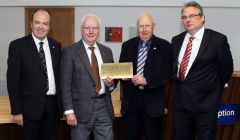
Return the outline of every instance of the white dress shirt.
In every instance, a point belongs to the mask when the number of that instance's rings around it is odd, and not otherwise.
[[[46,94],[47,95],[54,95],[56,94],[56,90],[55,79],[52,65],[52,61],[51,54],[48,41],[47,37],[42,40],[42,41],[38,39],[32,34],[34,41],[37,47],[38,52],[39,52],[40,46],[40,44],[38,43],[43,42],[43,48],[45,55],[46,63],[48,78],[49,85],[49,89]]]
[[[94,46],[90,46],[96,48],[94,50],[94,51],[97,58],[99,70],[100,81],[101,83],[101,88],[99,92],[99,94],[104,94],[105,92],[105,86],[104,82],[101,77],[102,77],[101,72],[101,66],[103,63],[102,57],[99,49],[96,43],[95,42]],[[85,44],[84,40],[82,40],[86,50],[90,63],[91,65],[91,55],[92,51],[88,48],[90,47],[86,42]]]
[[[193,37],[194,37],[194,40],[192,42],[192,49],[190,57],[187,68],[185,75],[185,78],[188,73],[198,53],[202,40],[205,28],[204,25],[199,31],[195,33]],[[191,38],[191,36],[188,32],[185,36],[181,49],[179,54],[178,61],[178,73],[179,75],[179,71],[180,65],[182,60],[188,43],[189,39],[190,36]]]

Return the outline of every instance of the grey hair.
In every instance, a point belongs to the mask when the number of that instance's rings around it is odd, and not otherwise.
[[[85,15],[84,15],[81,20],[81,27],[82,27],[86,19],[86,18],[91,17],[95,18],[97,20],[98,24],[99,27],[101,22],[99,17],[94,14],[90,13],[89,13]]]
[[[198,2],[193,1],[185,3],[181,11],[182,14],[184,10],[185,9],[189,7],[194,7],[198,9],[200,15],[204,15],[202,7],[201,8],[200,4],[196,3]]]

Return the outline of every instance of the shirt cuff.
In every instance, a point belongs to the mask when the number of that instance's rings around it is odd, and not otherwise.
[[[113,83],[113,85],[109,87],[109,91],[112,91],[114,89],[115,85]]]
[[[64,111],[64,114],[67,115],[73,113],[74,113],[73,109],[69,110]]]

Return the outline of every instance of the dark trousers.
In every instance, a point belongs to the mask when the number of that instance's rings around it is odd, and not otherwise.
[[[217,109],[216,111],[208,112],[198,112],[188,111],[184,109],[174,109],[174,121],[176,133],[175,138],[175,140],[195,140],[196,137],[197,139],[198,140],[216,140],[217,120]]]
[[[134,95],[132,99],[131,98],[131,103],[129,104],[127,113],[123,115],[123,136],[124,140],[141,140],[144,134],[146,140],[161,140],[161,136],[162,130],[161,132],[162,126],[162,121],[163,117],[162,116],[160,117],[153,118],[148,115],[146,109],[144,101],[144,93],[140,93],[142,92],[138,93],[133,93]]]
[[[21,140],[58,140],[58,135],[59,121],[58,109],[57,104],[57,100],[55,96],[48,98],[46,98],[45,107],[43,115],[40,120],[29,120],[24,118],[24,126],[22,127],[21,136]]]

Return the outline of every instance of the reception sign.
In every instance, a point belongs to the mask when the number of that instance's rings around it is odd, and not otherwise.
[[[218,116],[217,118],[218,124],[223,124],[234,123],[238,121],[239,121],[239,107],[240,105],[238,104],[224,104],[220,105],[220,106],[218,110]]]

